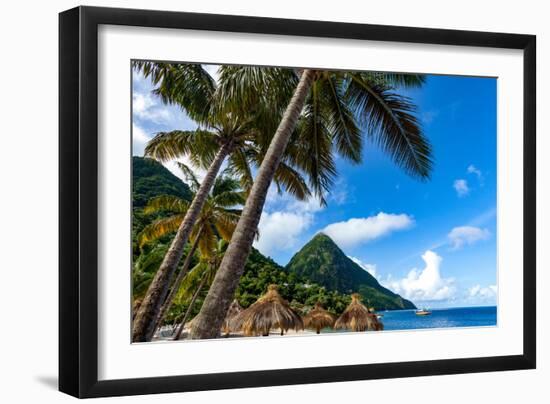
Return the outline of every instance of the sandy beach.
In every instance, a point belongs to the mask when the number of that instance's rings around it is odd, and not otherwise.
[[[315,331],[307,330],[289,330],[282,336],[279,329],[274,329],[269,332],[269,337],[301,336],[302,335],[316,335]],[[173,337],[175,330],[171,326],[167,326],[162,328],[154,337],[152,341],[153,342],[173,341]],[[232,332],[227,335],[223,334],[219,339],[228,338],[237,338],[241,337],[246,338],[256,338],[254,337],[249,337],[245,336],[241,330],[240,332]],[[189,330],[187,327],[183,332],[180,340],[186,340]],[[258,337],[263,337],[261,336],[255,336]]]

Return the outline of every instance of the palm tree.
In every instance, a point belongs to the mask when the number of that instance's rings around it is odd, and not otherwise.
[[[253,147],[253,142],[262,138],[263,134],[259,122],[246,117],[242,118],[223,109],[218,103],[222,99],[216,87],[216,83],[199,64],[178,64],[143,62],[134,62],[134,67],[159,86],[154,91],[164,102],[176,104],[182,107],[188,115],[202,127],[194,131],[175,131],[157,134],[148,144],[144,154],[162,161],[171,160],[185,155],[191,157],[193,163],[207,168],[206,174],[192,201],[179,225],[175,236],[139,307],[134,319],[132,337],[134,342],[148,341],[154,331],[155,320],[167,293],[186,245],[203,206],[226,157],[231,156],[230,167],[235,171],[241,171],[244,184],[251,183],[251,170],[248,164],[248,155],[261,153],[261,148]],[[300,199],[309,198],[310,192],[300,173],[289,165],[283,163],[276,172],[277,180],[290,192]]]
[[[197,299],[206,286],[210,285],[227,247],[227,241],[222,238],[218,240],[213,249],[206,252],[201,252],[201,257],[199,263],[187,275],[183,281],[183,284],[178,293],[177,299],[181,301],[183,300],[190,299],[188,306],[177,328],[174,336],[174,340],[179,340],[187,322],[193,312]]]
[[[190,235],[192,242],[191,247],[182,267],[173,284],[170,292],[157,313],[150,334],[146,337],[150,339],[155,330],[160,326],[171,307],[174,299],[189,268],[196,250],[198,249],[202,257],[210,257],[215,247],[217,238],[229,240],[237,222],[241,211],[235,207],[244,203],[245,199],[238,181],[228,176],[220,176],[215,181],[211,192],[208,196]],[[137,238],[141,247],[147,243],[177,231],[189,208],[189,202],[174,196],[162,195],[150,200],[144,210],[144,214],[152,214],[160,212],[170,212],[169,216],[158,219],[144,228]],[[193,172],[187,167],[180,163],[180,167],[186,174],[186,178],[190,184],[191,191],[195,192],[200,189],[200,185]]]
[[[237,287],[253,242],[254,233],[260,219],[268,190],[293,133],[299,137],[289,148],[295,163],[310,175],[310,182],[317,193],[329,189],[336,170],[331,151],[333,145],[340,154],[356,162],[360,161],[362,140],[360,128],[364,128],[370,138],[392,157],[394,161],[408,173],[422,179],[428,179],[431,169],[431,149],[413,112],[415,107],[408,98],[398,95],[393,88],[397,86],[418,86],[424,82],[423,76],[411,75],[302,69],[296,88],[267,150],[232,238],[230,244],[199,314],[193,324],[189,338],[214,338],[219,330]],[[258,76],[262,75],[260,67],[246,77],[239,77],[247,74],[235,68],[221,76],[222,85],[232,89],[223,93],[233,95],[226,103],[246,110],[251,102],[261,102],[261,96],[256,97]],[[264,92],[272,91],[268,87]]]

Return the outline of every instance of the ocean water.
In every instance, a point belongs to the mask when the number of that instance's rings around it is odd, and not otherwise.
[[[425,316],[419,316],[415,314],[415,310],[407,310],[389,311],[377,312],[383,316],[381,320],[384,326],[384,330],[404,330],[434,328],[465,327],[496,326],[497,322],[497,310],[496,306],[485,306],[483,307],[469,307],[457,308],[431,309],[432,314]]]

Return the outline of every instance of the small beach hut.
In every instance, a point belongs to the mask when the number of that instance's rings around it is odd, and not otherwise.
[[[379,331],[383,329],[383,326],[375,314],[370,312],[361,302],[361,296],[356,293],[351,295],[352,299],[351,303],[337,320],[335,324],[335,328],[340,329],[346,328],[355,331],[364,331],[368,330]]]
[[[231,326],[233,322],[233,321],[243,310],[243,309],[240,305],[236,299],[234,299],[231,304],[229,308],[222,326],[222,331],[227,337],[231,331],[234,331],[232,327]]]
[[[277,285],[270,285],[266,294],[262,296],[254,303],[235,317],[231,323],[231,330],[242,330],[245,336],[255,336],[259,335],[268,336],[271,328],[280,329],[282,335],[290,329],[301,330],[304,328],[301,317],[290,307],[289,303],[280,296]]]
[[[315,330],[317,334],[320,334],[321,329],[328,327],[333,328],[336,318],[333,314],[325,310],[322,306],[320,302],[316,302],[315,306],[303,319],[305,328],[311,329]]]

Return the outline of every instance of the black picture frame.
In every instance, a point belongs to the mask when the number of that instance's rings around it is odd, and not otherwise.
[[[59,18],[59,311],[59,390],[79,398],[284,385],[495,371],[535,368],[536,364],[536,155],[536,36],[526,35],[312,21],[144,10],[79,7],[60,13]],[[98,28],[99,24],[302,36],[496,48],[523,49],[524,64],[523,123],[524,154],[523,313],[523,351],[522,355],[308,368],[304,368],[98,381],[98,268],[98,106],[98,54]]]

